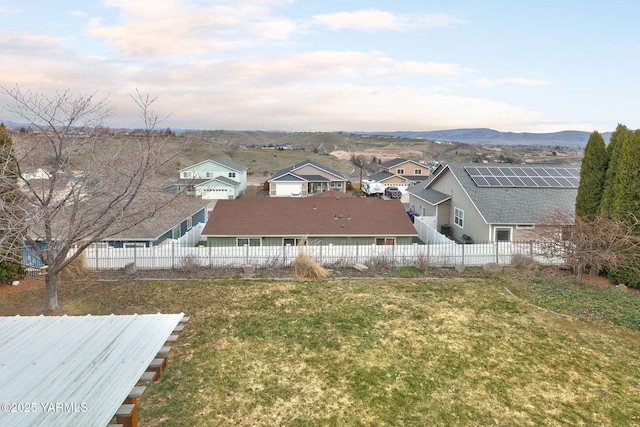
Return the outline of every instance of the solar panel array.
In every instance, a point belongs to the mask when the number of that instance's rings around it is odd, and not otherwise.
[[[557,167],[531,167],[527,166],[519,167],[489,166],[465,166],[466,171],[474,182],[479,187],[508,187],[531,188],[577,188],[579,183],[579,168]]]

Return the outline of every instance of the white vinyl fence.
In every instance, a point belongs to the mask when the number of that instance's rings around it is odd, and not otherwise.
[[[353,245],[295,246],[253,246],[195,247],[176,245],[166,245],[148,248],[117,248],[94,246],[85,250],[85,263],[87,267],[97,270],[120,269],[133,262],[138,269],[174,269],[186,267],[241,267],[245,265],[252,265],[259,268],[272,267],[289,267],[301,252],[325,266],[343,266],[358,263],[373,265],[403,266],[450,267],[460,264],[467,266],[480,266],[489,262],[496,262],[502,265],[509,265],[512,256],[517,254],[531,257],[543,264],[562,264],[562,258],[550,258],[543,256],[543,245],[536,242],[526,242],[522,243],[504,242],[463,245],[450,242],[446,243],[419,245]]]

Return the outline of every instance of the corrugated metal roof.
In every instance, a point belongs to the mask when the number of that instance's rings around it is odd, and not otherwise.
[[[106,426],[168,338],[183,316],[182,314],[145,314],[141,315],[0,317],[0,346],[2,353],[0,360],[0,404],[4,404],[0,413],[0,425],[13,426]],[[15,407],[22,410],[16,412],[6,411],[6,404],[32,404],[32,412],[25,411],[25,407]]]

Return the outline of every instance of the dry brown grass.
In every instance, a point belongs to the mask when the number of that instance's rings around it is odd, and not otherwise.
[[[520,254],[512,255],[510,266],[517,270],[523,270],[532,271],[540,269],[540,263],[539,263],[531,257]]]
[[[80,253],[71,263],[60,272],[60,278],[66,280],[72,279],[87,273],[89,270],[86,265],[85,261],[85,257],[84,253]]]
[[[301,252],[297,256],[292,266],[293,276],[299,280],[311,280],[322,279],[327,278],[328,270],[321,265],[315,260]]]

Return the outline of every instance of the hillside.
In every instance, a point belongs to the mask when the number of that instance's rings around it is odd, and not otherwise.
[[[415,132],[406,132],[400,131],[396,132],[380,133],[383,135],[388,135],[406,138],[422,138],[435,141],[449,141],[466,143],[468,144],[498,146],[542,146],[551,147],[558,146],[563,147],[584,148],[591,132],[569,130],[565,131],[549,133],[526,133],[502,132],[486,128],[472,128],[470,129],[461,129]],[[602,134],[607,143],[612,132],[606,132]]]

